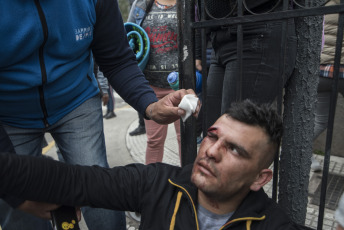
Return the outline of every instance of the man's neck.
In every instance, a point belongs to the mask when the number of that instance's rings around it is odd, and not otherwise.
[[[204,207],[204,208],[213,213],[220,215],[229,213],[235,211],[241,203],[245,197],[246,197],[247,193],[244,193],[235,195],[229,199],[223,200],[222,200],[211,198],[202,192],[202,191],[198,190],[198,203]]]

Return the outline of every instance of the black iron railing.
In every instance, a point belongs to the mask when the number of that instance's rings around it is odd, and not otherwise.
[[[287,19],[318,16],[329,14],[339,14],[339,18],[336,48],[336,53],[334,63],[334,77],[330,108],[330,112],[326,140],[326,144],[322,182],[317,229],[321,230],[323,226],[327,180],[329,168],[330,157],[333,129],[336,102],[338,92],[337,88],[343,36],[344,16],[344,1],[342,0],[340,5],[330,6],[324,6],[325,2],[308,0],[301,2],[294,0],[281,0],[271,1],[271,9],[266,12],[255,12],[249,8],[245,0],[238,0],[228,6],[229,12],[220,18],[216,18],[206,7],[205,2],[210,0],[200,0],[201,21],[195,23],[195,0],[178,0],[179,38],[179,67],[181,88],[195,88],[195,59],[194,50],[195,30],[200,28],[202,36],[202,63],[206,63],[206,28],[210,28],[222,26],[236,26],[237,34],[237,45],[238,67],[241,71],[238,77],[237,86],[237,100],[241,100],[242,64],[242,55],[243,39],[242,26],[246,24],[271,21],[283,21],[282,26],[282,31],[281,50],[279,54],[284,61],[286,50],[286,43]],[[182,138],[182,165],[192,163],[197,155],[195,119],[189,119],[182,126],[181,132]],[[277,201],[278,188],[279,166],[285,163],[290,164],[290,162],[281,162],[277,156],[274,165],[274,173],[272,198]],[[207,68],[203,68],[202,73],[203,77],[202,82],[202,87],[203,107],[207,102],[207,89],[206,84]],[[283,82],[278,86],[280,90],[277,100],[279,111],[282,115],[283,99]],[[305,166],[304,171],[310,170],[310,164]],[[285,63],[283,60],[280,64],[282,70]],[[314,130],[310,130],[309,134],[311,139]],[[299,179],[304,180],[308,183],[308,177]],[[293,194],[296,198],[299,194]],[[310,122],[315,121],[310,118]],[[295,222],[303,222],[298,220]]]

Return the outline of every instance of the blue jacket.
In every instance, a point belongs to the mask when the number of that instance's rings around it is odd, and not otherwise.
[[[132,5],[131,9],[128,16],[128,22],[136,23],[137,25],[141,25],[143,19],[146,13],[146,11],[145,13],[148,3],[149,5],[149,0],[135,0]]]
[[[92,52],[101,70],[119,95],[143,115],[147,105],[158,100],[137,65],[134,54],[128,44],[121,15],[116,0],[80,0],[76,1],[62,0],[28,1],[13,0],[1,2],[0,10],[0,48],[0,121],[6,124],[23,128],[43,128],[53,124],[87,100],[100,93],[93,72]]]

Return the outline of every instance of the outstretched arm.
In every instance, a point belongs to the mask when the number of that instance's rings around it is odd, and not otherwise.
[[[37,202],[29,201],[15,197],[10,193],[6,194],[2,194],[1,189],[0,191],[1,197],[10,205],[14,208],[18,208],[20,210],[31,214],[41,218],[49,219],[51,218],[50,213],[50,212],[58,207],[58,205],[53,204],[41,203]],[[1,124],[0,125],[0,155],[3,154],[10,154],[15,155],[15,151],[11,141]],[[9,175],[5,175],[7,176],[3,176],[3,178],[12,179]],[[12,169],[16,169],[15,167]]]
[[[138,65],[136,58],[128,42],[123,22],[118,6],[117,1],[99,0],[96,8],[97,18],[94,33],[94,38],[92,44],[92,50],[96,61],[100,69],[108,79],[109,83],[122,98],[140,113],[148,118],[150,118],[158,123],[165,124],[171,123],[178,119],[184,112],[177,107],[183,96],[187,93],[194,93],[192,90],[176,92],[157,102],[158,100],[154,92],[149,85]],[[199,112],[199,108],[195,114]]]
[[[72,165],[41,157],[21,156],[13,154],[0,154],[0,198],[10,195],[28,200],[64,205],[75,206],[89,206],[120,210],[130,210],[135,211],[139,209],[142,193],[146,186],[150,187],[145,178],[153,178],[156,170],[147,170],[146,165],[134,164],[122,167],[115,167],[111,169],[97,166],[88,166]]]

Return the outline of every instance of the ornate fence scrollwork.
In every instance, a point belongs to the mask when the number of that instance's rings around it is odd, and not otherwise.
[[[237,16],[238,4],[238,0],[205,0],[205,11],[207,15],[210,19],[222,19],[230,17]],[[250,14],[255,15],[264,14],[279,10],[283,10],[282,9],[283,0],[243,0],[242,2],[245,16]],[[315,5],[313,0],[290,0],[289,5],[295,8],[301,8],[306,9],[314,7],[319,7],[319,4]],[[320,6],[324,6],[329,0],[324,0]]]

